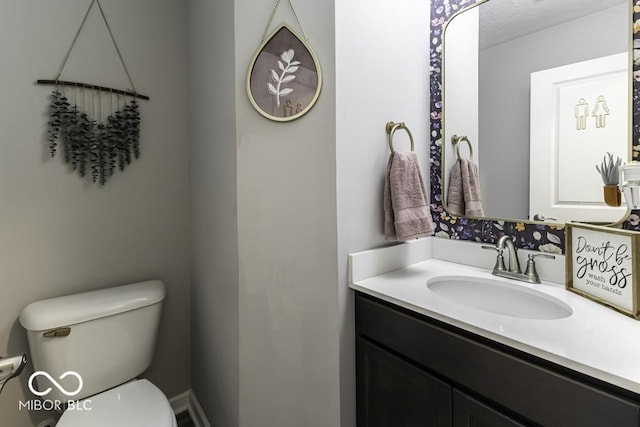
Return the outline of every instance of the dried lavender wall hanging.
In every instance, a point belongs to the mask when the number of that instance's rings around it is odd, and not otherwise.
[[[48,135],[49,151],[53,158],[61,148],[65,160],[82,178],[89,173],[93,181],[104,185],[117,169],[123,170],[132,160],[140,156],[140,114],[137,99],[149,100],[148,96],[142,95],[137,92],[109,25],[99,0],[92,0],[79,28],[64,58],[55,78],[51,80],[37,80],[38,84],[56,86],[51,95],[51,102],[49,108]],[[96,3],[131,86],[127,91],[91,84],[61,80],[62,71],[92,9]]]
[[[247,77],[247,90],[250,101],[256,110],[265,117],[275,121],[288,121],[296,119],[307,113],[317,101],[321,90],[322,82],[322,75],[319,62],[313,50],[308,44],[306,35],[291,1],[288,1],[303,36],[301,37],[285,23],[280,24],[267,38],[268,32],[280,1],[276,1],[263,35],[262,42],[252,60]]]

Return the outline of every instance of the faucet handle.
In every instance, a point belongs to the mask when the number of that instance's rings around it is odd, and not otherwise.
[[[529,259],[533,259],[538,257],[543,258],[549,259],[553,259],[557,258],[553,255],[543,253],[540,253],[536,254],[530,254],[528,255]]]
[[[503,248],[502,248],[495,246],[481,245],[481,249],[495,250],[497,252],[497,256],[496,263],[493,270],[494,273],[498,271],[507,271],[506,266],[505,268],[503,253]]]
[[[541,253],[537,254],[529,254],[528,257],[527,266],[524,274],[528,279],[529,282],[536,283],[540,283],[541,281],[537,272],[535,262],[535,258],[539,257],[547,259],[555,259],[556,257],[552,255]]]

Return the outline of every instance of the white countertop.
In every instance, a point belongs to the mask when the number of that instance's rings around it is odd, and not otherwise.
[[[565,290],[564,286],[547,282],[536,285],[495,277],[488,270],[435,259],[431,259],[350,283],[351,288],[474,333],[634,392],[640,394],[640,322]],[[570,306],[573,312],[568,318],[550,320],[525,319],[490,313],[469,307],[435,294],[426,285],[428,280],[440,276],[471,276],[502,281],[536,290],[555,297]]]

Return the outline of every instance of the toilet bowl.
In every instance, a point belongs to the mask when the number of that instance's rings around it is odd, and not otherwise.
[[[162,392],[149,381],[143,379],[132,381],[107,391],[80,401],[74,407],[80,409],[68,409],[62,415],[55,427],[122,427],[126,426],[137,427],[177,427],[176,419],[168,401]]]
[[[58,423],[57,427],[174,427],[178,424],[167,397],[147,379],[137,379],[149,366],[153,357],[162,305],[165,295],[165,286],[161,281],[153,280],[34,302],[25,307],[20,316],[20,322],[27,332],[32,362],[37,378],[28,385],[40,398],[65,403],[66,407]]]

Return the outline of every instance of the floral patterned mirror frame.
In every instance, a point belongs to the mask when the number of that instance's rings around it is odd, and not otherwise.
[[[435,228],[435,237],[460,240],[468,240],[489,243],[494,243],[504,234],[512,236],[518,247],[528,249],[560,254],[565,252],[565,224],[553,224],[537,222],[479,219],[454,216],[445,211],[442,202],[441,156],[442,142],[442,67],[443,32],[449,19],[459,12],[479,2],[479,0],[431,0],[430,53],[430,173],[431,207]],[[633,33],[633,95],[632,99],[633,121],[632,130],[633,152],[633,161],[640,161],[640,24],[637,29],[632,23]],[[633,210],[622,224],[622,228],[632,230],[640,230],[640,210]],[[640,21],[640,0],[631,1],[633,22]],[[639,45],[636,49],[636,39]]]

